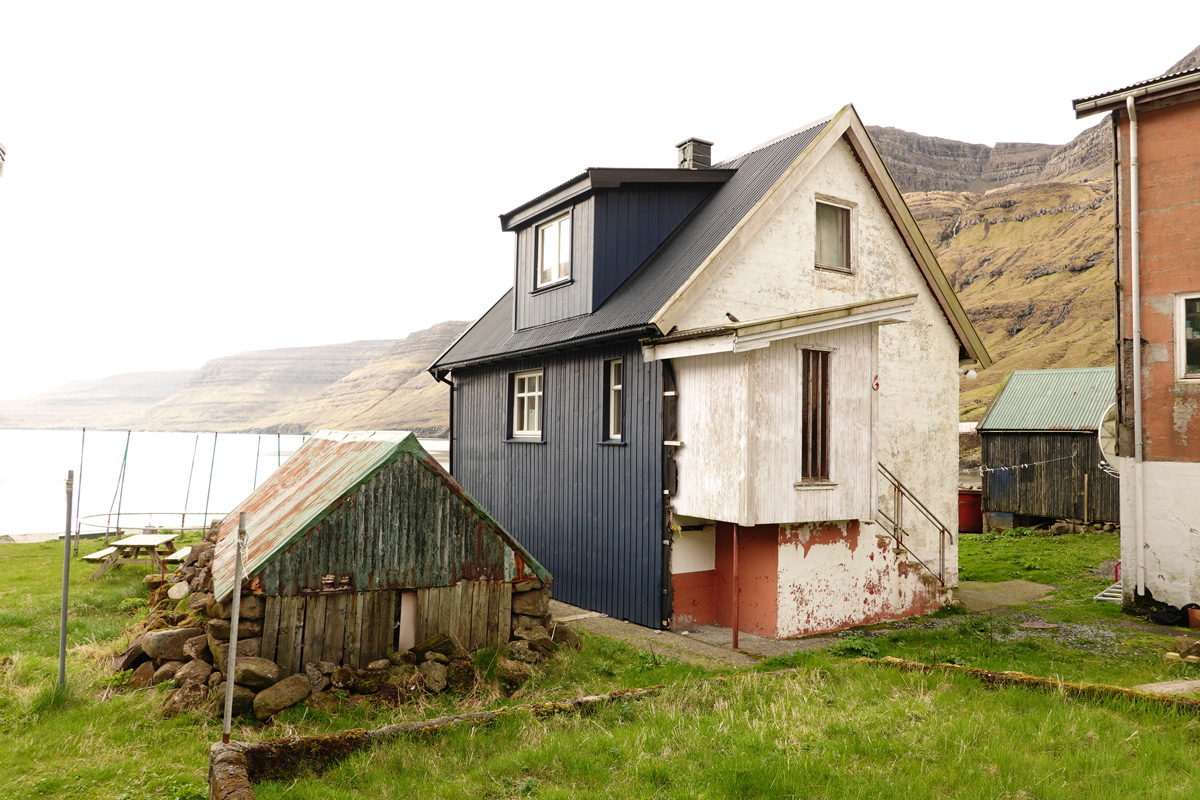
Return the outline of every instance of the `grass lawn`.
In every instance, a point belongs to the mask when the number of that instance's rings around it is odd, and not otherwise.
[[[683,797],[894,797],[900,786],[936,796],[1033,797],[1141,796],[1195,788],[1188,762],[1200,735],[1200,718],[1116,701],[1083,701],[1021,689],[987,689],[963,675],[906,673],[849,660],[856,655],[889,655],[929,662],[943,661],[1123,686],[1189,675],[1189,667],[1167,667],[1159,657],[1168,637],[1123,628],[1117,607],[1088,599],[1112,580],[1095,574],[1098,565],[1116,556],[1116,537],[1101,535],[1050,537],[1008,535],[962,538],[960,562],[964,578],[999,581],[1019,577],[1060,586],[1049,600],[1009,612],[983,615],[946,612],[922,620],[875,627],[829,648],[762,662],[760,670],[797,667],[800,674],[784,678],[759,677],[717,685],[691,681],[714,673],[637,651],[601,637],[585,637],[584,648],[547,664],[514,697],[505,697],[489,682],[469,698],[423,697],[394,709],[362,700],[326,710],[293,707],[270,724],[236,723],[233,738],[248,740],[378,727],[397,721],[638,686],[667,684],[661,696],[609,706],[584,716],[509,717],[497,725],[398,743],[354,756],[321,776],[255,786],[257,797]],[[208,745],[221,737],[219,721],[199,714],[162,719],[163,688],[113,694],[107,659],[124,645],[124,630],[144,612],[143,569],[126,568],[92,583],[89,564],[73,561],[67,694],[55,693],[61,544],[0,545],[0,662],[0,719],[8,745],[0,751],[0,796],[7,798],[205,798]],[[1035,616],[1062,624],[1053,631],[1026,631],[1019,622]],[[486,675],[494,652],[476,659]]]

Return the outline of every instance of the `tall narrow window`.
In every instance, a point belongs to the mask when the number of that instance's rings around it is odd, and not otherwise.
[[[1178,345],[1179,377],[1183,379],[1200,379],[1200,295],[1180,296],[1177,341]]]
[[[623,422],[622,417],[623,363],[620,359],[606,362],[606,381],[607,387],[605,403],[606,418],[605,439],[613,441],[621,441],[623,432]]]
[[[537,227],[538,263],[537,288],[568,278],[570,273],[571,237],[570,215],[568,214]]]
[[[512,380],[512,436],[536,438],[541,436],[542,428],[543,373],[539,370],[514,374]]]
[[[801,466],[801,480],[807,482],[829,482],[829,351],[802,349],[801,445],[802,449]]]
[[[816,232],[815,263],[817,267],[846,272],[851,272],[850,247],[850,209],[817,201],[816,206]]]

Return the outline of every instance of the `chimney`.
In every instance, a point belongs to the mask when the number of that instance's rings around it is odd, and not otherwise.
[[[692,137],[676,145],[678,152],[678,168],[683,169],[705,169],[711,167],[711,152],[712,142]]]

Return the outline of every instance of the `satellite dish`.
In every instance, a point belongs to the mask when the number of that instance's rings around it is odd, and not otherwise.
[[[1115,402],[1108,406],[1101,416],[1097,430],[1098,443],[1104,462],[1114,469],[1117,467],[1116,461],[1117,455],[1117,408]]]

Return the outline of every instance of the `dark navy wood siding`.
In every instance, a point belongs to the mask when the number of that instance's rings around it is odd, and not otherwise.
[[[572,224],[571,282],[536,292],[536,225],[560,215],[554,214],[518,231],[515,307],[516,329],[523,329],[589,313],[592,307],[593,200],[589,197],[571,208]]]
[[[713,187],[698,185],[683,186],[641,185],[599,191],[594,199],[595,237],[591,268],[594,275],[590,310],[596,310],[628,278],[704,199],[714,191]]]
[[[662,370],[660,362],[643,363],[638,343],[633,342],[454,371],[455,478],[554,576],[552,591],[556,599],[648,626],[662,626],[662,453],[661,434]],[[509,375],[515,371],[544,369],[543,442],[507,442]],[[624,359],[624,445],[601,444],[604,430],[605,361],[616,358]]]

